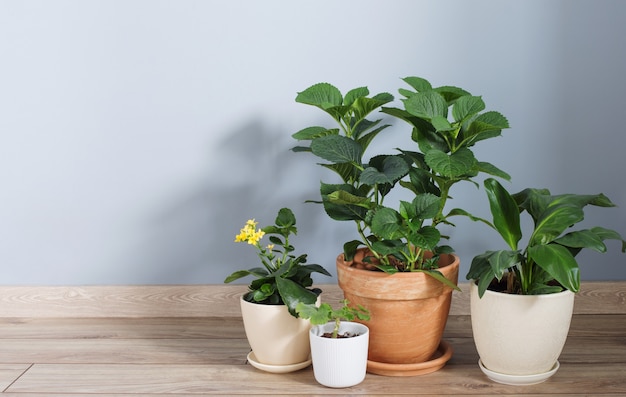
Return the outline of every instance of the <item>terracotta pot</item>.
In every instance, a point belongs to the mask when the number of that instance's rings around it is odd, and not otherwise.
[[[510,382],[519,382],[519,377],[542,374],[547,376],[538,378],[541,382],[553,374],[558,366],[557,360],[564,346],[569,330],[573,309],[575,293],[567,290],[559,293],[542,295],[514,295],[487,290],[481,299],[479,298],[477,285],[472,281],[470,285],[470,309],[473,334],[476,347],[480,357],[480,364],[488,370],[501,375],[512,375],[508,380]],[[507,383],[507,376],[500,379],[491,378],[502,383]]]
[[[441,339],[448,317],[453,290],[423,272],[400,272],[392,275],[378,271],[365,270],[352,266],[354,261],[345,262],[343,253],[337,257],[338,284],[352,305],[362,305],[370,311],[370,320],[364,323],[370,328],[370,339],[368,372],[397,376],[421,374],[431,372],[441,368],[447,359],[438,366],[422,366],[417,364],[430,361],[444,354],[448,359],[452,352],[446,343],[442,352]],[[455,254],[441,255],[439,264],[441,273],[452,282],[457,284],[460,259]],[[357,261],[364,256],[365,249],[360,249],[355,257]],[[400,365],[400,369],[396,374],[393,368],[394,363]]]
[[[274,366],[298,364],[309,360],[310,353],[309,336],[311,326],[310,321],[292,317],[285,305],[266,305],[247,302],[242,298],[240,299],[242,315],[246,336],[256,358],[260,363]]]

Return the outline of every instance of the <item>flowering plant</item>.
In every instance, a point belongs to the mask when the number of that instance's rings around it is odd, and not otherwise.
[[[289,236],[297,234],[296,219],[292,211],[287,208],[281,208],[278,213],[274,225],[257,229],[257,223],[254,219],[248,220],[235,239],[235,242],[243,242],[255,246],[263,267],[257,267],[246,270],[240,270],[233,273],[224,280],[225,284],[247,276],[252,276],[256,278],[249,284],[249,291],[244,295],[244,299],[249,302],[274,305],[285,304],[292,315],[297,318],[295,307],[300,302],[307,304],[315,303],[319,295],[322,291],[317,288],[310,288],[313,283],[311,276],[312,272],[331,276],[322,266],[315,264],[306,264],[307,254],[296,256],[292,253],[295,249],[289,242]],[[269,235],[270,244],[266,246],[261,246],[260,241],[265,235]]]

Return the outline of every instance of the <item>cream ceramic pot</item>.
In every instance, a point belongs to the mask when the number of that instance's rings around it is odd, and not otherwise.
[[[481,299],[478,295],[478,288],[474,281],[470,281],[470,308],[472,328],[475,344],[483,366],[496,373],[520,376],[546,373],[555,367],[566,340],[571,322],[575,294],[567,290],[556,294],[536,295],[514,295],[487,290]]]
[[[309,321],[291,316],[285,305],[266,305],[247,302],[241,297],[241,310],[246,336],[256,359],[261,363],[269,365],[289,365],[301,363],[307,361],[310,355],[309,332],[311,326]]]

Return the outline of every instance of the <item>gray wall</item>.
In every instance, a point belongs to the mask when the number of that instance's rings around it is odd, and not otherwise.
[[[477,156],[510,172],[512,192],[528,186],[550,188],[555,193],[606,193],[620,208],[589,212],[590,225],[600,224],[626,233],[626,189],[623,182],[625,136],[623,128],[626,58],[626,1],[314,1],[55,1],[0,1],[0,284],[80,285],[84,284],[219,283],[232,271],[257,265],[252,248],[232,241],[245,220],[254,218],[266,225],[282,205],[293,208],[300,230],[295,246],[309,253],[311,262],[326,265],[334,274],[334,259],[354,231],[352,225],[329,221],[320,207],[303,201],[317,196],[319,179],[330,181],[333,176],[314,164],[312,156],[290,152],[293,131],[326,121],[315,109],[294,103],[295,93],[319,81],[329,81],[344,91],[365,84],[373,91],[397,91],[404,76],[419,75],[438,85],[457,85],[483,96],[489,107],[508,116],[512,128],[477,151]],[[500,243],[493,232],[479,224],[459,221],[450,242],[461,256],[463,277],[473,256]],[[609,253],[581,255],[583,279],[626,279],[626,258],[612,242]],[[456,205],[488,217],[484,192],[466,184],[453,192]],[[387,131],[387,148],[409,144],[409,130],[402,124]]]

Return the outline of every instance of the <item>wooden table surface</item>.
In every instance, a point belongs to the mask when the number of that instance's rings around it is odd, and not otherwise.
[[[7,396],[104,396],[285,395],[395,395],[428,396],[499,395],[626,396],[626,282],[587,282],[576,298],[575,313],[567,342],[560,359],[561,367],[554,376],[542,384],[530,386],[506,386],[489,381],[477,367],[478,356],[472,340],[467,285],[462,285],[463,292],[456,293],[444,337],[454,348],[453,357],[443,369],[431,374],[413,377],[386,377],[368,374],[362,384],[346,389],[330,389],[315,383],[311,367],[289,374],[273,374],[260,371],[245,363],[249,347],[246,341],[238,306],[238,299],[246,286],[150,286],[74,287],[0,287],[0,391]],[[336,285],[322,285],[324,301],[337,302],[343,297]]]

